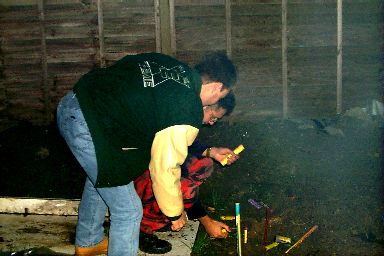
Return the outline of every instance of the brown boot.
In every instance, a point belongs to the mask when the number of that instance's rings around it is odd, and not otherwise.
[[[75,255],[78,256],[93,256],[100,255],[104,254],[107,255],[108,249],[108,237],[105,237],[100,243],[94,246],[90,247],[83,247],[75,246]]]

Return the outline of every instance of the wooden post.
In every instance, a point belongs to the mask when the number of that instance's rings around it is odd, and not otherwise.
[[[343,75],[342,68],[342,20],[342,0],[338,0],[337,3],[337,91],[336,93],[337,97],[337,101],[336,106],[337,114],[340,114],[342,111],[342,79]]]
[[[41,54],[42,76],[42,81],[41,83],[43,94],[45,121],[48,124],[51,120],[51,112],[50,101],[48,83],[48,76],[47,55],[46,43],[45,22],[44,0],[39,0],[38,3],[38,7],[40,22],[41,44]]]
[[[98,0],[97,2],[98,18],[98,28],[99,46],[100,63],[100,67],[105,67],[106,63],[105,58],[104,36],[103,14],[103,5],[102,0]]]
[[[169,0],[169,11],[170,29],[170,33],[171,43],[170,41],[171,47],[171,54],[174,56],[176,56],[176,50],[177,52],[176,45],[176,40],[175,15],[175,4],[174,0]]]
[[[155,32],[156,48],[156,52],[161,52],[161,37],[160,12],[160,7],[159,0],[154,0],[154,6],[155,14],[154,12],[155,18]]]
[[[171,36],[172,32],[171,33],[170,16],[170,0],[166,1],[164,0],[159,2],[160,26],[160,36],[161,44],[160,42],[161,47],[161,51],[162,53],[172,55],[172,45],[171,40],[172,40]]]
[[[283,104],[283,118],[287,118],[288,114],[288,77],[287,56],[287,0],[282,0],[282,82]]]
[[[225,3],[225,11],[226,29],[226,52],[229,57],[233,56],[232,55],[232,42],[231,25],[232,27],[231,20],[231,0],[226,0]]]

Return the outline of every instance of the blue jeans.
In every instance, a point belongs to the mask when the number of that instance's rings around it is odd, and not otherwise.
[[[80,247],[91,247],[101,242],[104,236],[104,230],[103,225],[106,212],[108,207],[110,215],[109,245],[108,252],[108,256],[137,255],[139,240],[139,229],[143,211],[141,201],[135,190],[133,182],[123,186],[103,188],[96,188],[94,185],[97,178],[97,163],[95,150],[91,135],[74,93],[71,90],[60,102],[57,109],[57,122],[60,131],[72,152],[85,171],[87,175],[82,197],[79,207],[78,220],[76,231],[76,245]]]

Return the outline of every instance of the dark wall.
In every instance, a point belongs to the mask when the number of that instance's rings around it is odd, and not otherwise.
[[[212,51],[221,51],[230,53],[239,70],[239,80],[236,92],[238,104],[232,118],[248,120],[268,116],[283,116],[283,97],[287,102],[287,117],[308,117],[331,116],[336,114],[337,54],[337,0],[287,0],[286,48],[282,48],[282,1],[272,0],[177,0],[170,9],[174,11],[170,16],[174,25],[168,32],[174,43],[174,56],[193,65],[203,54]],[[2,128],[22,120],[38,123],[50,122],[59,99],[70,89],[80,76],[92,68],[110,64],[124,55],[150,51],[159,51],[160,39],[157,0],[120,1],[112,0],[104,1],[98,6],[96,1],[67,0],[63,1],[43,0],[20,1],[4,1],[0,8],[0,121]],[[343,0],[342,97],[342,110],[365,106],[372,99],[382,100],[382,85],[379,80],[382,75],[383,17],[383,0]],[[282,49],[287,51],[287,88],[283,88]]]

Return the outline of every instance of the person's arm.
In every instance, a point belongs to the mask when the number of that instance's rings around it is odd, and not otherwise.
[[[151,152],[151,160],[149,166],[151,178],[153,185],[153,191],[156,199],[161,210],[171,221],[175,221],[182,217],[186,218],[185,212],[183,216],[183,202],[181,190],[180,179],[181,172],[180,169],[180,165],[184,162],[187,155],[188,147],[195,139],[198,133],[198,129],[188,125],[175,125],[157,132],[153,141]]]
[[[228,232],[231,232],[230,227],[225,224],[221,222],[214,220],[207,215],[200,218],[199,219],[200,222],[204,227],[208,235],[213,238],[225,238],[228,236]]]
[[[207,215],[207,213],[201,203],[200,199],[197,199],[197,200],[190,208],[186,209],[187,214],[189,219],[197,219]]]
[[[230,227],[225,224],[221,222],[213,220],[214,219],[210,218],[202,205],[200,199],[198,199],[190,208],[186,209],[187,214],[189,219],[198,219],[199,221],[204,227],[208,235],[213,238],[225,238],[228,236],[228,232],[230,232]]]
[[[208,149],[206,149],[203,153],[203,155],[207,157],[207,154],[210,158],[214,159],[219,162],[223,160],[229,156],[227,155],[231,155],[232,156],[228,159],[228,163],[226,164],[230,165],[234,162],[240,157],[234,153],[231,149],[222,147],[212,147]],[[209,150],[209,154],[208,154],[208,150]]]
[[[206,149],[210,148],[210,146],[204,143],[197,139],[196,139],[190,147],[189,145],[188,152],[191,154],[195,156],[200,159],[206,156],[204,153],[206,152]]]

